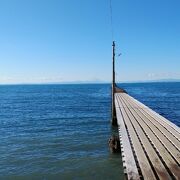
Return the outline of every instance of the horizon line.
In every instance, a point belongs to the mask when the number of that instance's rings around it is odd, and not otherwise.
[[[28,82],[12,83],[0,83],[0,85],[56,85],[60,84],[58,85],[79,84],[110,84],[113,82],[109,81],[67,81],[63,82]],[[122,83],[154,83],[152,82],[157,83],[162,83],[164,82],[168,83],[173,82],[180,82],[180,79],[159,79],[155,80],[137,80],[129,81],[131,80],[127,81],[118,81],[116,82],[117,84]]]

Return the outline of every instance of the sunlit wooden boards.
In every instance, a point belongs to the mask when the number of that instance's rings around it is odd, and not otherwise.
[[[115,103],[116,113],[119,129],[119,133],[121,145],[122,157],[124,169],[127,179],[167,179],[180,179],[180,129],[175,125],[146,106],[133,98],[126,93],[122,92],[117,92],[119,93],[115,93]]]

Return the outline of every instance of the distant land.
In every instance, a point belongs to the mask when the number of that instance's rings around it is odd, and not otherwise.
[[[117,81],[117,83],[145,83],[160,82],[180,82],[180,79],[158,79],[156,80],[141,80],[137,81],[139,80],[135,81]],[[111,83],[111,81],[105,81],[97,80],[95,81],[75,81],[69,82],[57,83],[60,84],[102,84]]]
[[[40,83],[43,84],[107,84],[111,83],[111,81],[95,80],[94,81],[92,80],[88,81],[76,81],[60,82],[44,83]],[[145,83],[160,82],[180,82],[180,79],[158,79],[156,80],[140,80],[134,81],[136,80],[132,81],[117,81],[117,83]],[[37,84],[39,84],[38,82]]]
[[[62,82],[41,82],[43,83],[39,82],[26,83],[22,82],[24,83],[1,83],[0,81],[0,85],[31,85],[46,84],[110,84],[111,82],[111,81],[95,80],[93,81],[70,81],[64,82],[66,81]],[[117,81],[117,83],[153,83],[158,82],[156,83],[167,82],[180,82],[180,79],[158,79],[156,80],[140,80],[134,81],[136,80],[132,81]]]
[[[157,79],[155,80],[147,80],[133,81],[120,81],[117,83],[146,83],[159,82],[180,82],[180,79]]]

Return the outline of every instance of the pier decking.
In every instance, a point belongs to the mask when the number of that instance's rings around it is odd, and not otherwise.
[[[138,101],[129,95],[125,92],[116,88],[114,95],[115,105],[115,111],[117,120],[117,124],[119,128],[119,134],[121,147],[122,157],[124,169],[127,179],[167,179],[180,179],[180,129],[175,125],[143,104]]]

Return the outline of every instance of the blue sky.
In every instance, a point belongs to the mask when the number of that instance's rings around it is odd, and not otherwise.
[[[0,83],[35,83],[58,82],[87,81],[111,81],[111,48],[112,42],[110,16],[110,0],[0,0]],[[116,53],[122,53],[122,56],[116,58],[116,77],[118,81],[135,81],[173,78],[180,79],[180,0],[112,0],[113,18],[113,38],[116,42]]]

